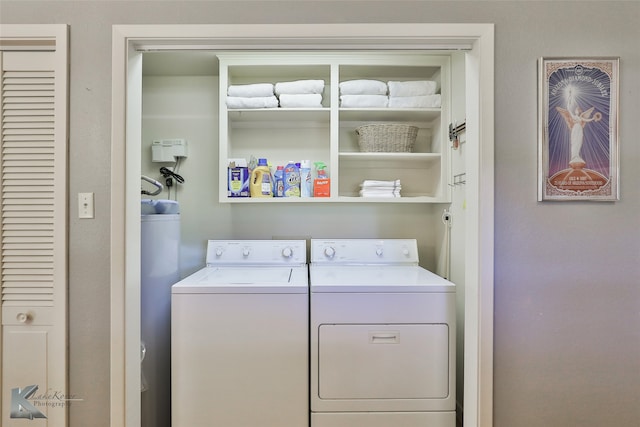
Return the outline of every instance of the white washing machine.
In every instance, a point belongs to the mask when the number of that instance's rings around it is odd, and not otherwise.
[[[172,286],[172,427],[208,427],[213,426],[236,427],[304,427],[309,425],[308,382],[308,274],[306,241],[265,240],[261,241],[231,241],[213,240],[208,242],[206,267]]]
[[[311,239],[310,284],[310,377],[311,427],[455,427],[455,285],[418,265],[417,241],[412,239],[375,240],[371,239]]]

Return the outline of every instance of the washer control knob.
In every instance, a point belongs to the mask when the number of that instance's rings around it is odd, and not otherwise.
[[[286,258],[291,258],[293,254],[293,251],[291,247],[285,247],[282,251],[282,256]]]
[[[216,248],[215,253],[216,257],[221,257],[224,251],[223,250],[221,247],[217,247],[219,248]]]
[[[376,250],[376,255],[380,257],[381,256],[383,255],[383,249],[380,247],[379,246]]]
[[[402,252],[404,256],[405,255],[407,258],[410,254],[410,252],[408,248],[404,248]]]
[[[242,254],[244,257],[248,257],[250,253],[250,248],[246,247],[244,248],[243,249]]]
[[[334,248],[329,246],[324,249],[324,255],[328,258],[332,259],[335,255],[335,250]]]

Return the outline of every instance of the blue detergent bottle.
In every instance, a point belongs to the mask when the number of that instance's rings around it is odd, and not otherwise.
[[[284,197],[284,166],[280,165],[281,166],[277,166],[276,172],[274,174],[274,197]]]
[[[294,161],[290,161],[284,168],[284,197],[300,197],[301,193],[300,186],[300,172],[298,167]]]

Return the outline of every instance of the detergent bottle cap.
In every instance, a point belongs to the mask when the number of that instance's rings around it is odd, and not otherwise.
[[[258,162],[258,166],[267,166],[267,159],[265,158],[259,158]]]

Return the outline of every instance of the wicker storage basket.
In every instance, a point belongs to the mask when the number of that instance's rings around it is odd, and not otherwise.
[[[404,124],[368,124],[356,127],[356,133],[358,137],[358,142],[361,152],[411,152],[415,143],[418,130],[417,126],[412,126]]]

